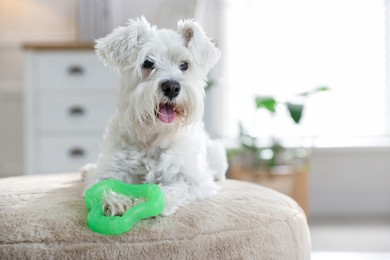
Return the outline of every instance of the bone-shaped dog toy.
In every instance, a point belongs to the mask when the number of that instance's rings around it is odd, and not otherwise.
[[[146,218],[159,215],[165,209],[165,202],[163,190],[158,185],[152,184],[141,184],[137,185],[133,184],[128,184],[118,180],[111,179],[107,179],[96,184],[87,190],[85,196],[85,200],[87,207],[90,211],[87,218],[87,222],[90,229],[96,232],[107,235],[117,235],[129,231],[136,222]],[[132,198],[143,198],[145,202],[138,204],[126,211],[123,216],[104,216],[102,204],[105,193],[110,190]]]

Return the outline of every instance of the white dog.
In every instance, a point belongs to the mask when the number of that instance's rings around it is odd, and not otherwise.
[[[205,132],[202,120],[204,107],[205,83],[208,73],[220,58],[220,52],[206,36],[199,24],[191,20],[179,21],[177,31],[161,29],[152,26],[143,18],[135,21],[130,20],[127,26],[117,28],[109,35],[97,41],[96,48],[97,55],[107,65],[116,68],[120,75],[120,87],[117,110],[107,128],[101,153],[96,164],[89,164],[82,170],[86,177],[86,189],[103,179],[114,178],[130,183],[154,183],[160,185],[166,196],[166,209],[162,214],[167,215],[174,213],[177,208],[191,202],[212,196],[219,190],[215,182],[224,179],[227,168],[226,156],[222,146],[210,140]],[[104,210],[106,215],[123,215],[127,208],[131,207],[131,201],[123,196],[111,192],[105,197]]]

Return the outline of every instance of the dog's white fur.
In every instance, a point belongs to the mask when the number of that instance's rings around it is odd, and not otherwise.
[[[101,153],[96,163],[87,165],[82,171],[86,176],[86,189],[103,179],[114,178],[130,183],[158,183],[165,193],[166,209],[162,214],[167,215],[174,213],[177,208],[191,202],[216,194],[218,187],[215,181],[224,180],[227,167],[226,155],[221,145],[210,140],[205,131],[202,121],[204,107],[205,83],[208,73],[220,58],[220,52],[206,36],[203,30],[197,22],[191,20],[179,21],[177,31],[160,29],[151,26],[143,17],[137,20],[130,20],[127,26],[117,28],[109,35],[96,41],[96,53],[105,65],[116,68],[120,75],[120,87],[117,110],[107,127]],[[127,209],[124,198],[115,199],[115,194],[108,194],[103,206],[109,212],[118,212],[122,215],[121,209]],[[161,83],[170,79],[181,84],[181,90],[177,97],[170,99],[162,92]],[[160,106],[168,103],[172,105],[176,112],[176,121],[171,123],[163,123],[158,116]],[[154,62],[154,68],[148,69],[142,66],[147,59]],[[180,66],[184,61],[188,63],[188,70],[182,70]]]

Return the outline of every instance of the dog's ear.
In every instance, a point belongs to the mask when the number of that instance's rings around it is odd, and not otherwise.
[[[201,26],[196,22],[192,20],[183,20],[178,22],[178,33],[183,37],[185,45],[193,55],[195,60],[201,68],[204,68],[207,74],[217,62],[221,56],[220,51],[216,47],[206,35],[203,30]]]
[[[143,17],[136,20],[130,20],[126,26],[116,28],[116,29],[105,37],[97,40],[96,41],[95,49],[98,56],[103,62],[107,66],[123,69],[127,68],[131,65],[131,61],[135,59],[136,52],[132,51],[136,48],[141,46],[148,38],[148,37],[155,28],[150,26],[149,22]]]

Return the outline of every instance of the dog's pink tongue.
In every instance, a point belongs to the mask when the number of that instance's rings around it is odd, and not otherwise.
[[[171,123],[175,121],[176,119],[176,114],[171,105],[166,104],[166,105],[161,106],[159,110],[159,118],[162,122],[167,123]]]

